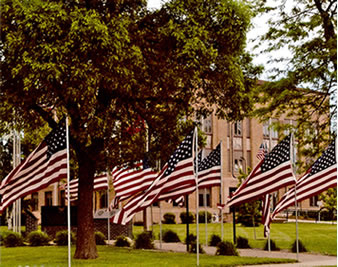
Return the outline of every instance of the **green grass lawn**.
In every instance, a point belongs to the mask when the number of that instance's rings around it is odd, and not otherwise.
[[[97,246],[99,255],[99,258],[92,260],[76,260],[72,259],[72,266],[91,266],[95,267],[108,266],[129,266],[127,267],[138,266],[156,267],[173,266],[196,266],[196,254],[165,252],[140,250],[124,248],[119,248],[112,246]],[[68,261],[67,254],[67,247],[47,246],[49,247],[27,247],[5,248],[1,247],[0,262],[0,266],[7,267],[21,266],[52,267],[61,266],[59,267],[67,266]],[[282,259],[260,258],[245,257],[223,256],[200,255],[200,266],[225,266],[263,264],[276,263],[281,263],[294,262],[294,260]],[[75,247],[72,247],[72,255],[74,252]]]
[[[118,248],[111,246],[98,246],[99,258],[94,260],[76,260],[72,259],[72,266],[152,266],[196,266],[196,254],[138,250]],[[10,248],[0,247],[0,266],[34,266],[38,267],[43,266],[67,266],[67,247],[48,246],[46,247],[27,247],[22,247]],[[311,224],[299,223],[299,236],[309,251],[317,253],[332,255],[337,255],[337,226],[324,224]],[[291,262],[285,259],[257,258],[204,255],[200,254],[200,266],[226,266],[258,264],[279,263]],[[291,245],[295,239],[295,223],[286,223],[284,224],[272,224],[271,231],[271,237],[281,249],[290,249]],[[249,244],[254,248],[263,248],[266,241],[263,236],[263,226],[256,227],[256,239],[254,239],[254,232],[252,228],[236,225],[237,236],[245,237],[249,239]],[[163,230],[170,229],[176,232],[183,242],[186,234],[186,226],[181,224],[173,225],[162,225]],[[221,224],[208,224],[208,238],[213,234],[221,235]],[[233,237],[232,224],[224,224],[224,239],[231,241]],[[205,245],[205,225],[200,223],[200,243]],[[143,231],[143,226],[133,226],[134,236]],[[158,239],[160,226],[155,224],[153,228],[156,239]],[[196,234],[196,225],[190,225],[190,233]],[[8,228],[1,226],[0,231],[4,231]],[[75,247],[72,247],[72,254],[73,256]]]
[[[337,255],[337,225],[327,224],[298,223],[299,238],[303,243],[309,252],[331,255]],[[295,223],[276,223],[271,225],[271,238],[277,245],[281,249],[289,250],[292,244],[296,239],[296,228]],[[263,226],[256,227],[256,240],[254,237],[254,227],[244,227],[236,224],[236,236],[241,236],[247,238],[251,247],[261,249],[264,247],[266,240],[263,235]],[[182,224],[168,225],[163,224],[161,230],[170,229],[176,232],[180,238],[183,243],[186,236],[186,226]],[[214,234],[221,236],[221,224],[207,224],[208,240],[212,234]],[[226,240],[233,241],[233,228],[232,224],[226,223],[224,225],[224,239]],[[206,237],[204,224],[199,224],[200,240],[200,244],[205,244]],[[136,235],[144,230],[142,226],[133,226],[133,234]],[[154,225],[153,228],[156,239],[159,239],[160,225]],[[196,224],[191,224],[189,232],[196,235]]]

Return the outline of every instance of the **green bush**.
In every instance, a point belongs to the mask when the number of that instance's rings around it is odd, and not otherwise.
[[[211,235],[211,237],[209,243],[210,246],[214,246],[216,247],[218,243],[222,241],[220,237],[218,235],[215,234]]]
[[[3,238],[3,243],[5,247],[12,247],[23,246],[23,238],[21,234],[14,232],[7,232]]]
[[[224,255],[233,256],[237,256],[239,255],[235,246],[232,242],[226,241],[222,241],[217,244],[216,256],[217,255]]]
[[[192,241],[189,245],[189,252],[193,253],[197,253],[197,243],[196,241]],[[202,247],[200,243],[199,246],[199,252],[200,254],[204,254],[205,252]]]
[[[236,239],[236,247],[239,248],[251,248],[249,244],[248,239],[244,237],[238,236]]]
[[[189,243],[196,242],[197,237],[195,237],[197,236],[193,234],[189,234]],[[185,238],[185,244],[187,244],[187,238]]]
[[[98,231],[94,233],[95,237],[96,246],[97,245],[106,245],[105,237],[103,233]]]
[[[279,251],[280,249],[272,239],[270,241],[270,247],[271,251]],[[264,250],[268,250],[268,243],[269,241],[267,240],[264,247]]]
[[[181,212],[180,215],[180,217],[182,224],[190,223],[194,223],[195,219],[195,215],[191,212],[190,211],[187,216],[187,213],[188,212]]]
[[[68,232],[67,230],[63,230],[58,232],[57,231],[54,241],[58,246],[64,246],[68,245]],[[71,242],[73,245],[76,241],[75,235],[72,231],[71,233]]]
[[[175,214],[168,212],[170,213],[165,213],[163,217],[165,219],[162,222],[165,224],[176,224],[175,216],[176,218]]]
[[[151,233],[147,232],[142,232],[142,233],[138,235],[135,241],[134,248],[139,249],[153,249],[154,247],[154,245]]]
[[[298,240],[298,244],[299,252],[307,252],[307,250],[305,246],[301,241],[302,240]],[[297,252],[296,241],[297,240],[295,240],[292,245],[291,250],[291,251],[295,253]]]
[[[207,217],[207,223],[210,223],[211,222],[212,214],[209,212],[207,212],[205,217],[205,215],[205,211],[200,211],[199,214],[199,223],[204,223],[206,222],[205,218],[206,217]]]
[[[176,232],[173,231],[168,229],[163,232],[163,241],[166,242],[170,243],[171,242],[180,242],[180,240]]]
[[[124,236],[121,236],[117,237],[115,244],[115,246],[120,247],[130,247],[131,244],[130,243],[128,239],[126,239],[128,238]]]
[[[29,233],[27,237],[27,240],[30,246],[44,246],[48,245],[48,244],[50,240],[49,236],[44,232],[38,231],[33,231]]]

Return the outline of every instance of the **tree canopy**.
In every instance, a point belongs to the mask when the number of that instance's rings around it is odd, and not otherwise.
[[[114,1],[84,0],[75,1],[7,0],[1,2],[1,34],[0,49],[1,75],[0,110],[1,132],[13,126],[30,133],[47,123],[52,128],[56,127],[56,120],[66,115],[70,118],[70,142],[78,168],[79,184],[79,203],[78,214],[79,220],[75,258],[97,258],[92,217],[92,198],[94,173],[122,163],[142,159],[146,152],[146,136],[150,141],[148,153],[166,160],[178,143],[180,138],[193,123],[185,118],[204,116],[213,111],[220,117],[232,120],[241,118],[251,109],[250,92],[251,82],[242,74],[241,65],[250,62],[250,57],[244,54],[245,38],[250,20],[250,11],[247,6],[237,1],[174,0],[163,5],[161,9],[153,11],[146,10],[146,2],[141,0]],[[248,66],[247,71],[254,70]]]
[[[268,31],[258,37],[260,41],[257,46],[261,53],[273,53],[273,57],[266,63],[273,66],[270,72],[270,81],[260,87],[258,101],[265,105],[256,111],[257,116],[267,118],[287,113],[287,116],[296,116],[298,120],[296,125],[299,144],[302,149],[301,154],[307,157],[315,158],[329,142],[331,132],[335,130],[335,123],[337,111],[336,101],[337,79],[337,2],[315,0],[311,1],[301,0],[288,1],[284,0],[274,1],[261,0],[252,2],[258,15],[269,14]],[[279,53],[285,47],[290,52],[290,56],[284,53]],[[290,127],[290,125],[282,125],[281,128]]]

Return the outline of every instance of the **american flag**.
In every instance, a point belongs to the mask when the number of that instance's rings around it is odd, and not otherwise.
[[[271,212],[270,210],[271,196],[270,194],[266,194],[263,198],[262,205],[262,223],[264,226],[264,237],[266,237],[269,235],[270,231],[270,220]]]
[[[146,191],[130,199],[126,205],[112,217],[111,222],[119,224],[126,224],[131,220],[136,213],[146,208],[161,198],[162,199],[174,199],[181,196],[184,192],[186,188],[196,187],[196,181],[193,167],[193,145],[194,131],[192,131],[183,141],[171,156],[168,162],[163,168],[158,176]]]
[[[263,160],[265,156],[268,152],[267,153],[267,149],[264,143],[263,142],[260,146],[258,153],[257,152],[256,156],[259,160]]]
[[[0,188],[0,194],[2,197],[1,201],[0,212],[3,212],[4,209],[16,200],[47,187],[51,184],[63,178],[67,178],[67,164],[66,131],[65,120],[62,120],[56,129],[52,130],[38,146],[25,160],[9,173],[9,174],[2,182]]]
[[[335,139],[328,147],[326,151],[315,162],[312,166],[297,182],[295,186],[285,193],[281,199],[277,204],[272,214],[273,219],[277,214],[291,206],[295,205],[295,197],[297,197],[297,202],[300,202],[306,199],[319,194],[328,189],[337,186],[337,163],[336,158]],[[295,196],[295,187],[296,191],[297,196]]]
[[[205,158],[199,163],[198,172],[198,187],[201,188],[206,188],[214,186],[221,186],[221,144],[217,144],[219,145]]]
[[[290,157],[291,139],[291,135],[289,135],[280,142],[270,153],[265,156],[265,158],[258,163],[246,179],[234,193],[230,200],[228,200],[227,205],[229,206],[237,205],[254,200],[266,194],[268,194],[281,188],[295,183],[296,181],[293,171]]]
[[[107,173],[103,173],[105,174],[98,175],[94,177],[94,191],[105,190],[107,190],[109,187],[108,178]],[[70,197],[70,201],[74,201],[77,200],[78,196],[78,184],[79,180],[78,179],[74,179],[70,181],[69,185]],[[62,185],[66,192],[66,199],[68,196],[67,184]]]
[[[146,162],[145,160],[138,163],[133,167],[115,167],[112,172],[113,185],[115,193],[115,196],[113,200],[110,205],[110,208],[117,208],[119,202],[123,201],[137,194],[146,190],[152,183],[158,175],[158,173],[147,166]]]

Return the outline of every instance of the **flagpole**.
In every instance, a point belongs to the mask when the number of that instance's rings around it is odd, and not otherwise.
[[[296,247],[297,259],[298,262],[299,258],[299,249],[298,234],[298,215],[297,200],[297,192],[296,187],[297,187],[295,184],[295,208],[296,224]]]
[[[205,217],[205,240],[206,238],[205,243],[206,247],[208,245],[207,241],[208,239],[207,224],[207,205],[206,201],[207,203],[206,198],[206,188],[204,188],[204,201]]]
[[[188,253],[189,250],[189,242],[190,244],[189,239],[189,195],[187,195],[185,196],[186,202],[185,200],[186,206],[186,247]]]
[[[68,190],[67,199],[67,217],[68,237],[68,266],[70,267],[71,265],[71,232],[70,213],[70,178],[69,159],[69,142],[68,115],[66,118],[66,136],[67,156],[67,192]]]
[[[110,205],[109,196],[109,179],[108,180],[107,196],[107,209],[108,213],[107,220],[107,232],[108,242],[108,246],[110,243],[110,218],[109,203]],[[107,172],[107,178],[109,178],[108,174]]]
[[[268,234],[268,251],[271,252],[271,245],[270,232],[271,232],[269,229]],[[270,197],[268,197],[268,199],[269,203],[268,201],[269,206],[268,209],[270,209],[271,201],[270,202]],[[268,211],[266,215],[267,217],[268,213],[270,215]]]
[[[221,210],[221,238],[223,242],[224,233],[223,218],[223,206],[222,206],[224,202],[223,197],[223,181],[222,176],[223,170],[222,172],[223,167],[222,162],[222,141],[220,141],[220,161],[221,169],[220,167],[221,184],[221,193],[220,200],[222,209]]]
[[[160,223],[159,221],[160,227],[160,249],[162,249],[162,224],[161,219],[162,215],[160,201],[158,202],[159,206],[159,213],[160,217],[159,215],[160,219]]]
[[[199,266],[199,218],[198,214],[199,210],[199,199],[198,180],[198,162],[197,165],[196,169],[195,167],[196,173],[195,172],[196,178],[196,248],[197,262],[197,266]],[[195,127],[195,153],[196,161],[197,163],[198,147],[198,138],[197,127]]]

